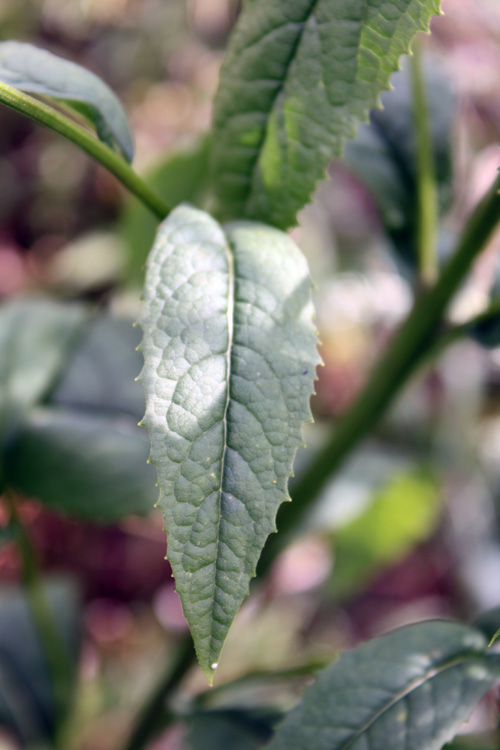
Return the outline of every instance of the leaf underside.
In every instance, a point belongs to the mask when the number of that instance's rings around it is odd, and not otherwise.
[[[296,214],[310,199],[317,182],[324,177],[327,164],[332,157],[340,156],[346,140],[355,136],[359,123],[366,120],[370,109],[378,105],[380,93],[389,87],[390,75],[398,69],[400,56],[407,52],[412,39],[418,30],[427,30],[431,16],[439,12],[440,0],[298,0],[286,3],[281,0],[254,0],[245,4],[224,62],[215,106],[214,169],[221,214],[224,218],[245,217],[266,222],[285,229],[296,223]]]
[[[148,262],[144,297],[143,338],[141,348],[146,362],[141,377],[148,399],[144,425],[149,429],[152,447],[151,461],[156,465],[168,542],[168,555],[202,668],[210,682],[231,623],[246,594],[265,540],[275,529],[275,518],[279,505],[288,498],[288,483],[296,450],[302,443],[302,424],[311,418],[309,403],[318,359],[307,263],[292,241],[279,231],[251,222],[234,223],[223,230],[216,221],[200,210],[181,205],[162,224]]]
[[[113,148],[117,148],[128,161],[132,161],[134,153],[133,138],[126,115],[116,95],[100,78],[84,68],[70,61],[27,43],[12,41],[0,42],[0,81],[27,93],[50,97],[63,101],[90,121],[95,127],[99,138]]]
[[[486,653],[487,640],[478,630],[456,623],[441,621],[430,621],[406,627],[364,644],[353,651],[343,654],[337,662],[322,673],[314,685],[307,690],[301,703],[288,714],[269,746],[269,750],[302,750],[306,748],[327,750],[438,750],[454,736],[482,696],[500,680],[500,657]]]

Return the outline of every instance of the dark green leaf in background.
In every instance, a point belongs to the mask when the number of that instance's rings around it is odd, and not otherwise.
[[[102,416],[106,414],[120,415],[130,415],[139,421],[144,413],[145,401],[143,388],[136,380],[143,366],[143,357],[137,350],[141,337],[141,331],[129,320],[102,315],[91,321],[79,345],[68,359],[59,381],[49,397],[49,403],[59,408]]]
[[[65,512],[73,517],[104,523],[112,523],[132,514],[145,515],[151,511],[157,498],[154,469],[148,464],[149,446],[147,438],[138,428],[135,420],[124,416],[112,418],[96,415],[92,416],[82,413],[48,409],[38,409],[30,413],[11,436],[5,451],[5,471],[8,484],[27,496],[37,498],[49,507]]]
[[[100,139],[113,148],[117,148],[128,161],[132,161],[134,153],[133,138],[126,115],[118,99],[111,89],[97,76],[77,64],[27,43],[14,41],[0,42],[0,80],[24,92],[53,98],[64,102],[81,114],[94,125]]]
[[[311,418],[309,403],[318,362],[309,276],[306,261],[292,241],[278,230],[254,223],[235,223],[224,230],[208,214],[185,205],[175,210],[161,226],[147,268],[142,324],[145,365],[141,377],[148,401],[144,423],[149,429],[152,446],[151,459],[158,469],[160,504],[165,516],[169,557],[183,606],[193,634],[201,667],[211,682],[230,623],[247,594],[264,542],[275,529],[276,511],[288,497],[288,480],[297,448],[302,444],[302,424]]]
[[[48,300],[20,300],[4,305],[0,309],[0,440],[11,415],[26,411],[40,401],[54,385],[71,351],[76,345],[88,320],[88,314],[83,307],[76,305],[64,305]]]
[[[341,656],[338,661],[322,673],[314,685],[305,692],[302,702],[288,714],[269,746],[269,750],[302,750],[309,748],[322,750],[438,750],[455,735],[482,696],[500,680],[500,657],[487,652],[487,640],[481,632],[457,623],[442,621],[431,621],[406,627],[371,641]]]
[[[91,318],[84,307],[28,300],[0,307],[0,349],[5,356],[0,359],[0,391],[7,416],[14,410],[15,418],[7,419],[0,457],[4,484],[72,517],[110,524],[132,514],[144,515],[151,511],[157,497],[155,470],[147,464],[149,449],[147,437],[137,424],[144,411],[145,400],[143,390],[135,380],[144,362],[136,349],[141,337],[130,321],[111,318],[106,315]]]
[[[400,56],[406,53],[415,34],[428,27],[431,16],[439,12],[439,0],[296,0],[290,3],[279,0],[254,0],[245,3],[223,65],[214,118],[214,167],[221,214],[226,218],[246,217],[263,221],[285,229],[296,223],[297,212],[309,201],[318,181],[323,178],[330,158],[341,155],[345,141],[355,136],[359,123],[367,118],[369,110],[378,105],[380,92],[388,88],[391,74],[398,69]]]

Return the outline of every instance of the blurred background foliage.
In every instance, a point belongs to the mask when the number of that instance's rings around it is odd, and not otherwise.
[[[174,655],[186,628],[167,562],[161,517],[152,509],[156,496],[154,471],[147,465],[148,435],[136,425],[145,410],[142,389],[133,381],[140,371],[139,334],[131,324],[138,314],[143,265],[155,234],[155,221],[102,170],[71,145],[3,108],[0,113],[0,344],[5,352],[15,330],[44,342],[45,359],[18,356],[16,373],[24,373],[21,416],[7,436],[0,476],[20,493],[22,519],[34,542],[55,614],[60,613],[80,679],[68,750],[112,750],[123,745],[139,705],[163,667]],[[280,714],[297,700],[305,679],[265,679],[260,672],[331,660],[339,650],[405,623],[431,617],[474,618],[480,611],[500,605],[500,353],[498,333],[489,329],[456,344],[417,377],[368,442],[362,445],[312,506],[307,525],[280,556],[266,580],[255,587],[231,631],[218,674],[219,686],[249,672],[255,677],[202,701],[203,681],[195,668],[181,686],[180,707],[200,702],[189,721],[175,723],[150,746],[159,750],[210,747],[261,748]],[[355,398],[388,339],[409,308],[415,289],[416,188],[415,135],[408,65],[402,67],[378,110],[330,171],[293,235],[309,259],[315,284],[323,362],[313,403],[317,424],[307,433],[308,448],[297,457],[297,477],[320,444],[329,426]],[[210,115],[224,46],[239,12],[238,0],[0,0],[1,37],[29,41],[72,59],[97,73],[119,94],[130,117],[136,141],[135,166],[171,204],[185,200],[210,207]],[[445,16],[433,20],[433,35],[422,40],[440,206],[440,258],[447,257],[468,212],[492,181],[499,163],[500,102],[500,5],[497,0],[443,0]],[[47,669],[19,586],[20,566],[6,508],[0,508],[0,748],[44,746],[53,731]],[[500,235],[495,235],[454,305],[451,318],[458,323],[483,309],[496,282]],[[494,694],[477,711],[454,748],[498,748]],[[0,363],[0,410],[10,376]]]

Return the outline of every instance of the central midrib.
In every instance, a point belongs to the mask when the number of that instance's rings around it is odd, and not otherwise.
[[[311,4],[305,15],[301,29],[298,33],[296,41],[292,46],[290,54],[285,64],[286,71],[281,83],[277,88],[271,100],[265,125],[263,129],[262,136],[256,150],[256,154],[254,163],[251,169],[251,180],[250,180],[245,203],[247,208],[254,190],[256,175],[263,147],[267,140],[271,116],[274,111],[275,105],[287,82],[290,68],[296,56],[303,37],[306,26],[309,20],[314,13],[320,1],[321,0],[312,0]]]
[[[477,659],[484,658],[484,654],[480,652],[465,652],[426,671],[424,675],[415,679],[402,689],[389,701],[372,716],[360,729],[356,730],[355,734],[342,745],[342,750],[349,750],[360,737],[366,732],[388,711],[420,687],[426,682],[431,680],[448,670],[460,665],[468,659]]]
[[[227,242],[225,250],[228,267],[228,298],[227,311],[228,333],[228,342],[226,354],[226,377],[227,385],[226,400],[223,415],[223,448],[221,462],[220,482],[218,492],[217,536],[215,552],[214,573],[212,605],[211,620],[211,635],[209,647],[209,657],[211,661],[211,656],[214,636],[213,631],[213,626],[215,610],[215,596],[217,585],[220,533],[222,502],[222,498],[228,442],[228,414],[230,398],[231,365],[234,330],[234,313],[235,283],[234,260],[233,254]]]

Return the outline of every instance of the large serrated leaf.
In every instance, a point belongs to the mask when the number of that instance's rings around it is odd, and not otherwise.
[[[224,63],[215,108],[214,166],[222,216],[230,218],[244,216],[285,228],[295,224],[297,212],[309,201],[318,180],[323,178],[329,159],[340,155],[345,141],[354,136],[360,122],[367,119],[369,110],[378,105],[380,93],[389,86],[389,79],[416,33],[427,28],[432,15],[439,12],[440,0],[293,0],[254,0],[245,4]]]
[[[431,621],[406,627],[365,644],[350,652],[343,654],[337,662],[322,673],[315,684],[307,690],[301,703],[288,714],[269,746],[269,750],[301,750],[308,748],[325,750],[438,750],[454,736],[481,697],[500,680],[500,656],[487,653],[487,641],[483,634],[474,629],[457,623],[442,621]]]
[[[162,224],[147,265],[142,350],[146,361],[141,377],[148,398],[144,423],[150,431],[152,447],[151,459],[158,469],[161,507],[164,511],[170,560],[185,613],[191,627],[201,667],[210,681],[231,622],[246,594],[265,540],[275,529],[275,515],[280,504],[288,498],[288,482],[296,449],[302,444],[301,425],[311,418],[309,404],[318,359],[307,264],[295,244],[278,230],[254,223],[235,223],[224,230],[211,217],[197,209],[182,205]]]
[[[117,147],[122,154],[128,161],[132,161],[134,153],[133,138],[127,117],[116,95],[99,77],[77,64],[27,43],[14,41],[0,42],[0,80],[24,92],[50,97],[65,102],[91,122],[95,126],[99,138],[113,148]]]

